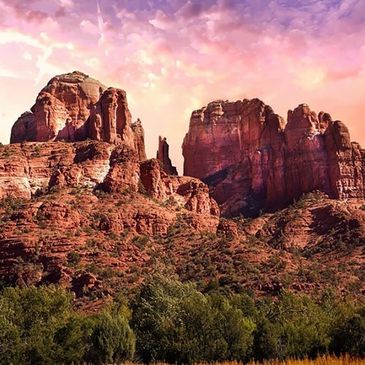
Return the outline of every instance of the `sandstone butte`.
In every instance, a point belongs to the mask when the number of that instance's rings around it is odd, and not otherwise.
[[[365,159],[365,152],[357,142],[351,142],[348,128],[340,121],[334,121],[328,113],[321,112],[317,115],[304,103],[293,110],[289,110],[287,122],[259,99],[246,100],[231,102],[219,100],[210,103],[205,107],[192,113],[189,129],[183,143],[184,175],[199,178],[209,185],[212,197],[218,202],[223,216],[234,216],[241,213],[254,214],[261,210],[272,210],[286,205],[303,194],[316,190],[322,191],[334,199],[349,199],[360,201],[364,199]]]

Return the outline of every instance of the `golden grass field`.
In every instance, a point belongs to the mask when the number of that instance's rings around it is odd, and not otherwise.
[[[298,360],[272,360],[264,362],[251,362],[247,364],[240,363],[235,361],[219,362],[210,365],[365,365],[365,359],[360,359],[352,358],[349,356],[335,357],[326,355],[313,360],[308,359]],[[168,365],[163,363],[158,363],[154,365]],[[197,365],[208,365],[207,363],[202,363],[200,364],[194,364]],[[136,365],[131,363],[127,363],[124,365]]]
[[[313,360],[308,359],[300,360],[286,360],[282,361],[276,360],[269,361],[262,363],[253,362],[248,365],[365,365],[365,359],[354,359],[348,356],[345,356],[338,358],[331,356],[323,356]],[[226,365],[230,364],[235,365],[231,363],[227,363]]]

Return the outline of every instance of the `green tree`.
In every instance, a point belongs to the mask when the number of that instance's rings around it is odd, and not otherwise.
[[[91,348],[87,357],[92,363],[99,364],[113,363],[114,364],[120,364],[124,361],[132,358],[135,350],[135,336],[129,325],[128,320],[125,316],[105,311],[94,319],[94,324],[91,339]]]
[[[24,350],[22,347],[21,339],[21,335],[20,331],[18,327],[12,323],[11,319],[14,315],[14,311],[8,306],[8,303],[0,299],[0,364],[22,363]]]
[[[214,295],[209,298],[210,304],[210,308],[213,318],[213,324],[218,336],[219,343],[223,344],[222,349],[216,353],[212,360],[216,361],[221,360],[229,360],[246,361],[251,357],[253,342],[253,334],[256,327],[252,319],[245,317],[242,311],[242,307],[247,308],[244,304],[248,304],[245,302],[241,303],[241,308],[235,307],[229,299],[220,295]],[[226,351],[221,351],[224,347]]]
[[[179,357],[181,361],[187,361],[187,357],[192,358],[181,352],[183,348],[186,348],[191,345],[194,348],[193,344],[187,345],[185,341],[180,341],[184,335],[184,322],[181,314],[182,302],[191,296],[195,296],[197,292],[191,284],[183,284],[177,281],[168,279],[161,276],[156,276],[142,287],[140,293],[136,299],[134,306],[132,323],[137,337],[137,350],[143,361],[147,363],[160,360],[164,361],[177,362]]]
[[[256,323],[257,327],[254,336],[254,341],[253,350],[254,356],[256,360],[260,361],[279,358],[280,356],[280,338],[279,327],[273,323],[264,316],[256,317]]]
[[[331,350],[335,352],[338,356],[342,353],[346,353],[350,354],[354,356],[363,357],[365,356],[365,308],[361,308],[340,322],[338,322],[333,331],[333,336],[331,346]]]
[[[0,335],[0,357],[3,363],[32,364],[68,364],[80,362],[86,350],[85,339],[87,335],[82,319],[75,315],[71,308],[72,295],[61,289],[52,286],[37,288],[8,288],[3,291],[0,300],[0,322],[1,326]]]
[[[133,325],[137,335],[137,349],[144,362],[158,361],[164,361],[172,363],[190,363],[202,361],[215,361],[227,359],[233,359],[242,360],[247,358],[252,346],[254,326],[252,321],[244,317],[241,310],[232,306],[229,300],[217,295],[211,296],[205,296],[196,290],[194,285],[188,284],[158,276],[144,285],[134,305],[133,318]]]
[[[327,352],[330,342],[330,330],[331,322],[329,317],[322,308],[308,297],[303,295],[295,295],[284,292],[276,303],[265,303],[261,309],[261,315],[264,319],[258,322],[258,327],[255,338],[255,356],[259,358],[267,358],[270,352],[272,357],[286,358],[290,357],[293,358],[314,357],[319,354]],[[265,346],[268,351],[265,356]]]

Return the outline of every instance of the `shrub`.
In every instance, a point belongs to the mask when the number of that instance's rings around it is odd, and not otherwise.
[[[11,196],[9,196],[0,200],[0,207],[4,209],[5,213],[5,219],[10,219],[12,215],[20,210],[25,203],[25,199],[18,198]]]
[[[140,249],[144,249],[147,244],[149,241],[149,240],[148,236],[143,235],[139,235],[134,237],[133,236],[132,243]]]
[[[80,263],[81,258],[79,253],[75,252],[76,251],[72,251],[68,253],[67,258],[68,264],[72,266],[75,266]]]

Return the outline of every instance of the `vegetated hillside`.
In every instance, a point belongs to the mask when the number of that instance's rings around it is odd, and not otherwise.
[[[120,291],[134,290],[148,276],[154,273],[176,275],[183,281],[194,281],[202,291],[220,288],[252,292],[257,296],[278,294],[282,289],[313,294],[332,288],[340,297],[349,294],[361,297],[365,291],[364,265],[365,261],[365,211],[347,202],[332,200],[319,193],[309,194],[287,208],[272,214],[265,214],[253,219],[237,218],[232,220],[191,212],[172,201],[161,202],[142,193],[127,190],[122,193],[110,193],[84,188],[54,188],[48,192],[28,200],[5,198],[1,202],[0,273],[3,282],[23,286],[56,283],[75,291],[80,303],[103,300]]]

